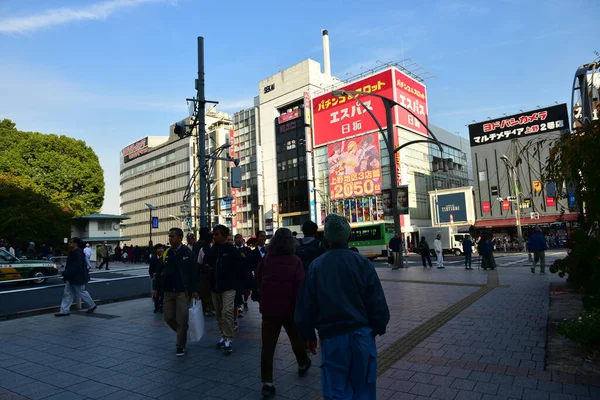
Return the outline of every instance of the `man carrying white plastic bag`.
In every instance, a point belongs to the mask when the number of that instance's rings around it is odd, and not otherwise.
[[[194,300],[189,310],[189,316],[188,327],[189,337],[191,342],[199,342],[205,333],[205,319],[203,311],[202,304],[201,300]]]

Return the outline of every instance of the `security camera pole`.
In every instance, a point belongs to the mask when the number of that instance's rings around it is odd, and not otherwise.
[[[340,90],[334,90],[331,95],[338,96],[345,96],[350,95],[367,111],[378,127],[386,145],[390,161],[391,194],[392,200],[392,210],[394,225],[394,230],[404,242],[401,229],[400,218],[397,201],[398,184],[397,179],[397,167],[395,155],[396,152],[409,145],[417,143],[435,143],[439,148],[442,155],[443,153],[443,148],[433,133],[423,121],[410,110],[391,99],[374,93]],[[407,111],[426,128],[432,139],[426,139],[410,141],[396,148],[394,146],[393,106],[397,106]],[[380,123],[369,108],[365,105],[358,96],[371,96],[380,98],[383,102],[386,113],[386,133],[383,129]],[[400,250],[400,261],[401,267],[404,267],[403,252],[404,248]],[[444,171],[447,169],[444,163]]]

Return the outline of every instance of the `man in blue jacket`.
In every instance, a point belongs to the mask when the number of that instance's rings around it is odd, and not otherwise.
[[[315,355],[317,345],[315,329],[318,331],[321,342],[321,378],[322,392],[325,399],[376,399],[377,354],[375,336],[384,334],[390,318],[389,311],[381,284],[373,265],[367,258],[348,249],[348,243],[351,237],[351,229],[345,217],[335,214],[329,214],[325,220],[324,235],[330,246],[327,252],[314,260],[310,265],[296,304],[295,320],[302,337],[306,339],[308,349]]]
[[[465,258],[465,269],[472,270],[472,258],[473,248],[474,244],[470,237],[470,235],[465,235],[463,242],[462,240],[463,251]]]
[[[545,239],[541,232],[541,228],[536,228],[535,233],[531,235],[527,246],[529,251],[533,253],[534,259],[531,269],[531,273],[535,274],[535,269],[538,262],[540,262],[540,274],[545,274],[545,251],[547,248],[547,244]]]
[[[89,294],[85,289],[85,285],[89,282],[89,274],[85,255],[82,249],[82,242],[79,238],[75,237],[68,242],[69,251],[64,272],[62,273],[65,284],[64,292],[61,304],[60,312],[55,314],[56,317],[70,316],[70,308],[75,298],[79,296],[84,303],[88,306],[87,313],[93,313],[97,307]]]

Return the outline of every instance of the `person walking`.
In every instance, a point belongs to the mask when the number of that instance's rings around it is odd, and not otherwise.
[[[388,246],[391,250],[394,258],[394,263],[392,267],[392,269],[398,269],[400,266],[400,253],[402,245],[402,240],[397,232],[390,240]]]
[[[437,234],[436,239],[434,242],[434,249],[436,253],[437,259],[437,269],[441,269],[445,268],[443,264],[443,247],[441,239],[441,234]]]
[[[431,253],[431,251],[428,243],[424,235],[422,237],[418,247],[419,249],[419,253],[420,253],[423,266],[425,269],[427,266],[426,261],[427,261],[430,268],[432,268]]]
[[[100,250],[102,259],[102,263],[97,267],[98,269],[102,270],[103,266],[106,265],[106,270],[109,270],[110,252],[109,248],[106,241],[101,245],[99,245]]]
[[[234,328],[234,306],[236,291],[236,285],[243,273],[241,263],[241,255],[235,248],[233,244],[227,242],[227,238],[229,234],[229,229],[223,225],[216,225],[213,230],[213,245],[208,251],[203,258],[204,268],[210,272],[211,291],[213,303],[215,307],[219,330],[221,337],[217,343],[216,348],[222,350],[224,354],[228,354],[232,353],[233,349],[232,345]]]
[[[179,228],[170,228],[168,236],[171,247],[166,252],[163,269],[158,283],[164,290],[164,300],[163,304],[164,320],[171,329],[176,332],[176,357],[184,356],[186,351],[189,310],[191,299],[198,299],[199,283],[198,269],[192,250],[182,244],[183,238],[183,231]]]
[[[266,256],[267,250],[265,245],[267,237],[266,232],[262,231],[258,231],[256,235],[256,243],[254,249],[250,253],[247,258],[246,265],[251,272],[254,277],[257,268],[262,258]],[[251,299],[254,301],[258,301],[259,299],[258,293],[256,287],[256,283],[255,279],[252,279],[250,291],[251,291]]]
[[[207,227],[201,227],[199,233],[199,250],[197,259],[197,263],[200,267],[200,295],[202,303],[204,315],[207,316],[215,316],[215,308],[212,301],[210,271],[209,269],[204,268],[204,256],[209,251],[213,244],[213,235]]]
[[[29,242],[29,246],[26,251],[26,258],[28,259],[32,259],[32,260],[37,258],[37,252],[35,248],[35,243],[33,242]]]
[[[83,250],[85,257],[85,258],[87,265],[88,270],[92,269],[91,268],[91,262],[92,250],[89,243],[86,243],[85,247]]]
[[[491,269],[493,270],[495,267],[495,263],[493,258],[493,254],[494,244],[491,240],[488,240],[486,235],[482,235],[480,240],[477,246],[477,250],[481,258],[481,265],[484,270]]]
[[[323,398],[328,399],[376,399],[377,355],[375,336],[385,334],[390,317],[389,310],[380,281],[373,265],[367,258],[348,249],[348,243],[351,237],[351,228],[345,217],[335,214],[330,214],[325,218],[324,235],[330,246],[329,250],[311,263],[296,303],[295,321],[301,336],[306,339],[307,346],[312,354],[316,354],[317,339],[315,333],[316,328],[321,341],[321,383]]]
[[[280,228],[275,233],[268,246],[267,254],[259,263],[256,273],[257,288],[260,297],[259,310],[262,315],[262,339],[261,366],[262,396],[274,396],[276,391],[273,382],[273,361],[275,350],[282,327],[285,328],[298,364],[298,374],[303,377],[310,367],[311,363],[294,321],[294,315],[296,304],[296,300],[305,276],[302,260],[294,254],[299,243],[288,228]]]
[[[165,246],[161,244],[157,244],[155,247],[155,254],[151,254],[149,262],[149,274],[152,279],[152,296],[154,304],[154,313],[163,312],[164,290],[160,281],[161,280],[156,278],[161,275],[164,268],[163,259],[163,255],[165,250]]]
[[[536,266],[539,261],[540,265],[540,274],[545,274],[545,252],[548,248],[547,243],[543,236],[539,227],[538,226],[535,230],[534,234],[532,234],[528,242],[529,251],[533,252],[533,263],[531,269],[531,271],[534,275],[535,273]]]
[[[296,249],[296,255],[299,257],[303,264],[304,271],[307,271],[311,262],[325,252],[325,246],[315,237],[318,231],[318,225],[312,221],[307,221],[302,225],[303,238],[298,240],[299,245]]]
[[[236,308],[239,307],[236,311],[236,317],[243,317],[244,311],[249,311],[248,300],[254,277],[251,271],[247,269],[246,262],[251,249],[245,246],[245,242],[241,234],[236,234],[234,237],[235,248],[240,253],[241,259],[242,272],[240,275],[240,280],[238,283],[236,291]]]
[[[470,237],[470,235],[465,235],[465,236],[462,242],[463,251],[465,258],[465,269],[470,270],[472,270],[472,258],[473,248],[474,244]]]
[[[62,274],[65,284],[63,296],[59,312],[54,314],[57,317],[70,316],[70,308],[75,298],[79,297],[88,307],[86,313],[93,313],[97,307],[90,295],[85,289],[85,285],[89,282],[89,274],[84,254],[81,248],[83,242],[77,236],[68,241],[69,253],[67,257],[65,269]]]

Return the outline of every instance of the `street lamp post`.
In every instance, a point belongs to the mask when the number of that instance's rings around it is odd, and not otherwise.
[[[387,148],[390,161],[391,194],[392,200],[392,210],[394,225],[394,230],[403,240],[397,201],[397,169],[395,153],[405,147],[411,144],[424,142],[436,144],[439,148],[441,153],[443,153],[443,148],[433,133],[423,121],[410,110],[393,100],[378,94],[354,91],[340,90],[334,90],[331,95],[340,96],[351,95],[369,114],[376,124],[383,138]],[[395,148],[394,147],[393,106],[397,106],[408,112],[424,126],[433,139],[426,139],[411,141]],[[383,102],[386,114],[386,133],[383,128],[371,110],[357,97],[358,95],[371,96],[380,98]],[[400,262],[402,267],[404,267],[403,250],[400,253]]]
[[[522,229],[520,217],[520,212],[521,208],[519,195],[518,190],[517,175],[517,171],[515,166],[513,162],[505,155],[500,158],[505,164],[511,176],[513,184],[514,190],[514,199],[516,207],[515,214],[516,220],[517,236],[520,245],[523,237],[522,233]]]
[[[149,209],[150,214],[149,227],[149,243],[152,242],[152,231],[153,223],[152,212],[158,209],[150,203],[145,203],[145,204]]]

